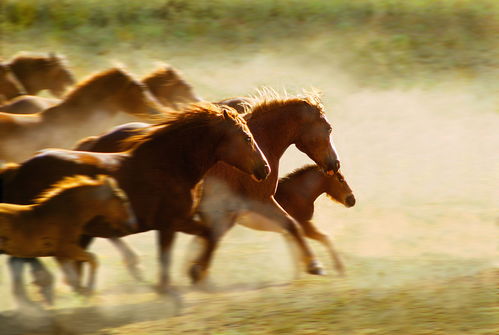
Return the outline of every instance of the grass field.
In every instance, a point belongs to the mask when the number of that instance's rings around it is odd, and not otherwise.
[[[495,334],[499,332],[499,164],[499,116],[497,44],[491,37],[497,27],[497,4],[493,1],[291,1],[295,7],[284,6],[285,1],[256,1],[254,16],[239,8],[251,2],[222,0],[212,7],[193,1],[169,1],[177,6],[176,16],[170,22],[155,11],[165,1],[150,1],[134,12],[135,1],[119,7],[116,0],[104,2],[76,0],[72,8],[67,1],[5,1],[5,5],[1,54],[5,59],[19,51],[56,51],[66,54],[78,78],[119,62],[139,76],[153,70],[157,61],[167,62],[181,69],[198,94],[210,100],[255,92],[253,88],[267,86],[294,92],[313,86],[323,91],[328,118],[333,122],[335,142],[342,159],[342,170],[357,198],[356,206],[346,210],[322,196],[317,202],[315,222],[332,236],[347,265],[347,276],[341,279],[334,272],[322,246],[311,243],[328,270],[328,276],[316,277],[304,274],[296,280],[287,248],[281,236],[236,227],[223,241],[211,272],[212,293],[191,289],[183,266],[191,239],[180,235],[175,249],[173,281],[182,293],[185,305],[181,316],[173,316],[172,301],[159,299],[151,287],[156,277],[155,236],[151,232],[126,238],[140,253],[147,283],[135,283],[126,273],[117,253],[106,240],[98,240],[92,248],[101,261],[98,294],[88,300],[74,295],[59,280],[56,306],[40,314],[19,315],[10,297],[8,272],[2,259],[0,266],[0,335],[29,334],[206,334],[235,335],[258,334],[379,334],[428,335]],[[282,161],[281,176],[311,161],[293,147],[289,149]],[[280,23],[301,21],[304,27],[292,37]],[[211,7],[221,18],[219,24],[198,19]],[[76,26],[63,26],[64,15],[77,9]],[[422,62],[421,50],[431,48],[431,57]],[[11,11],[26,10],[21,23]],[[137,15],[117,22],[121,12]],[[98,15],[107,23],[95,29]],[[176,23],[166,35],[165,22]],[[236,23],[234,29],[227,29],[231,16]],[[210,29],[192,30],[202,24]],[[45,261],[58,274],[51,260]],[[275,21],[265,25],[270,16]],[[316,20],[307,18],[315,13]]]

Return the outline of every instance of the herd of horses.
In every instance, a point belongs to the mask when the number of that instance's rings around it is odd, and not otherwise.
[[[43,55],[22,54],[0,65],[0,252],[10,255],[8,263],[12,278],[12,292],[20,307],[37,305],[28,296],[24,286],[23,267],[28,264],[44,301],[51,304],[54,299],[54,277],[36,257],[53,256],[57,260],[68,284],[77,292],[89,294],[95,289],[97,259],[87,249],[95,237],[108,238],[119,250],[131,275],[142,279],[136,254],[120,237],[155,229],[158,234],[159,279],[157,292],[171,295],[180,306],[180,298],[171,285],[169,270],[176,232],[194,235],[200,250],[190,264],[189,275],[193,283],[200,284],[206,282],[212,259],[222,237],[238,222],[250,228],[282,233],[292,248],[297,268],[304,268],[309,274],[323,274],[323,269],[305,238],[317,240],[326,247],[338,272],[343,274],[344,266],[329,237],[312,224],[314,201],[322,194],[347,207],[355,206],[355,198],[342,173],[337,153],[331,139],[332,128],[319,97],[313,94],[296,97],[282,97],[268,92],[257,96],[233,98],[212,102],[200,98],[177,70],[165,64],[139,81],[123,68],[113,68],[100,72],[77,84],[64,57],[55,54]],[[279,179],[279,161],[286,150],[293,144],[315,162]],[[36,96],[42,90],[48,90],[55,98]],[[85,262],[89,264],[88,281],[83,280]],[[249,219],[236,221],[242,215]]]

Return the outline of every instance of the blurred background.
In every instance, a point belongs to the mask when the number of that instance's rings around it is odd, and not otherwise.
[[[103,239],[92,247],[101,261],[98,296],[86,300],[76,297],[60,282],[58,288],[58,300],[49,317],[30,327],[11,316],[13,308],[5,264],[0,264],[0,321],[6,325],[0,334],[51,333],[55,323],[61,333],[92,334],[344,334],[491,334],[499,331],[499,275],[498,264],[499,209],[499,2],[492,0],[308,0],[168,0],[3,0],[0,4],[0,57],[5,61],[21,51],[64,54],[78,79],[120,63],[139,77],[154,70],[159,62],[166,62],[180,70],[199,96],[212,101],[234,96],[247,95],[264,86],[294,94],[313,87],[322,91],[327,114],[333,125],[333,137],[341,157],[342,170],[358,201],[355,207],[347,209],[323,196],[317,201],[314,222],[332,237],[347,266],[347,277],[339,278],[332,268],[328,256],[320,245],[310,242],[329,272],[324,278],[305,275],[295,281],[289,253],[282,236],[236,227],[223,241],[212,270],[212,280],[219,290],[209,293],[190,290],[183,263],[190,239],[180,235],[176,249],[174,283],[185,293],[186,314],[172,319],[169,302],[159,302],[147,284],[138,284],[129,279],[116,251]],[[149,282],[156,279],[155,238],[151,232],[126,238],[138,250]],[[293,147],[283,157],[281,176],[311,161]],[[46,262],[58,273],[50,259]]]

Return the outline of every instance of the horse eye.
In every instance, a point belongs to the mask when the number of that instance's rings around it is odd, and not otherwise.
[[[245,141],[249,143],[250,141],[251,143],[251,137],[247,136],[245,139]]]

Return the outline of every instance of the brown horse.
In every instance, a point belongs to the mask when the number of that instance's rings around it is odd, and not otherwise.
[[[314,212],[314,202],[320,195],[325,193],[330,199],[347,207],[351,207],[355,205],[355,198],[349,186],[342,175],[339,171],[333,175],[325,175],[317,165],[307,165],[295,171],[280,179],[274,197],[281,207],[295,219],[300,225],[306,237],[316,240],[326,247],[332,259],[335,268],[339,274],[344,274],[344,266],[340,258],[334,248],[332,242],[328,236],[317,228],[311,220]],[[246,220],[238,222],[252,229],[268,231],[281,232],[273,223],[262,220]]]
[[[270,173],[268,164],[253,138],[244,120],[234,111],[228,107],[220,107],[210,104],[192,105],[181,113],[172,113],[167,121],[153,127],[152,131],[145,135],[131,137],[129,141],[132,147],[129,151],[118,153],[96,153],[62,150],[48,150],[37,155],[15,168],[7,168],[0,176],[3,186],[3,197],[0,201],[22,204],[30,203],[42,190],[55,181],[67,175],[80,174],[92,176],[96,174],[109,174],[116,178],[121,188],[127,193],[138,220],[139,231],[158,230],[159,239],[160,273],[159,292],[171,292],[168,269],[170,264],[171,250],[175,231],[196,230],[199,235],[211,236],[210,227],[189,225],[193,207],[193,189],[209,168],[219,161],[223,161],[252,176],[256,180],[262,181]],[[97,219],[87,225],[86,231],[89,236],[104,237],[120,236],[114,232],[104,230]]]
[[[178,109],[184,104],[192,102],[198,102],[202,100],[193,91],[192,86],[183,79],[179,71],[168,65],[165,65],[143,78],[142,82],[162,105],[169,108]],[[0,112],[16,114],[31,114],[40,112],[59,103],[61,100],[36,96],[25,95],[7,102],[0,106]]]
[[[65,57],[51,53],[48,55],[43,56],[27,54],[20,54],[9,61],[5,63],[10,69],[25,89],[27,94],[34,95],[45,89],[49,90],[55,97],[61,97],[67,88],[75,83],[74,77],[67,66]]]
[[[185,81],[179,71],[168,65],[164,65],[142,79],[142,83],[144,83],[156,98],[165,106],[175,109],[179,109],[182,104],[203,101],[194,92],[192,86]]]
[[[20,83],[7,65],[0,63],[0,104],[4,103],[9,100],[16,97],[27,93],[25,90],[21,83]]]
[[[90,266],[88,285],[84,289],[90,292],[94,289],[97,264],[95,256],[81,248],[78,244],[79,238],[83,234],[85,224],[97,216],[105,218],[105,222],[111,225],[113,229],[119,230],[125,233],[133,232],[136,228],[136,220],[125,194],[117,186],[116,182],[112,178],[105,176],[100,176],[95,180],[85,176],[76,176],[65,178],[40,195],[31,205],[20,205],[5,203],[0,203],[0,253],[18,257],[32,257],[55,256],[61,264],[65,265],[69,260],[87,262]],[[14,296],[20,304],[26,303],[22,276],[22,274],[13,270]],[[73,277],[75,286],[78,279]]]
[[[55,106],[36,114],[21,115],[0,113],[0,160],[17,161],[28,157],[35,151],[46,147],[63,146],[67,143],[73,142],[91,132],[98,132],[110,126],[110,117],[121,111],[137,116],[148,116],[161,114],[160,109],[162,108],[143,85],[134,79],[126,72],[116,67],[93,76],[79,85],[65,97],[63,101]]]
[[[199,211],[204,223],[208,226],[216,228],[204,250],[191,269],[192,281],[198,281],[205,277],[210,262],[218,241],[233,224],[240,213],[255,212],[275,222],[278,228],[286,231],[302,252],[303,259],[309,273],[318,274],[322,273],[322,268],[304,239],[297,222],[285,212],[273,197],[277,185],[279,160],[288,147],[294,144],[318,164],[322,169],[330,174],[338,171],[339,165],[336,152],[330,141],[331,127],[325,116],[322,105],[316,96],[309,96],[305,98],[269,99],[242,99],[249,103],[253,103],[250,110],[244,117],[257,142],[267,158],[271,168],[271,174],[264,182],[256,183],[245,175],[229,167],[225,164],[219,163],[209,171],[204,181],[202,198]],[[101,137],[88,139],[79,143],[79,149],[100,152],[111,152],[123,149],[123,139],[137,132],[147,133],[153,129],[142,124],[136,123],[120,126]]]

